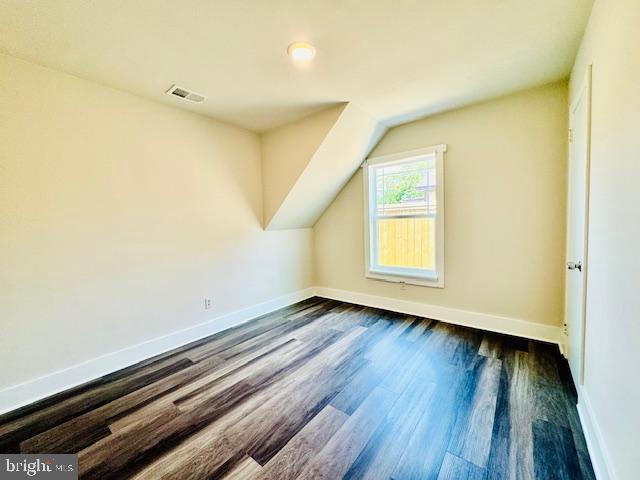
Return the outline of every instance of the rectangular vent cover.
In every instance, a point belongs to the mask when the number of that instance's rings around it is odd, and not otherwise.
[[[177,85],[173,85],[166,93],[195,103],[202,103],[206,98],[205,96],[186,89]]]

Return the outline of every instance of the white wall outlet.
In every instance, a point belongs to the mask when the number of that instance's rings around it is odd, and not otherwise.
[[[208,310],[212,308],[212,298],[208,298],[208,297],[204,299],[204,306],[205,310]]]

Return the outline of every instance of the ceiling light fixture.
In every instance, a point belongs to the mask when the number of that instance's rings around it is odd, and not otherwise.
[[[306,42],[294,42],[287,47],[287,52],[291,58],[295,61],[303,62],[310,61],[315,55],[315,48],[310,44]]]

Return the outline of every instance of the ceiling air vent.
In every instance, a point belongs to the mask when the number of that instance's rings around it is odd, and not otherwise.
[[[189,101],[196,103],[202,103],[206,98],[205,96],[186,89],[177,85],[173,85],[166,93],[170,95],[176,96]]]

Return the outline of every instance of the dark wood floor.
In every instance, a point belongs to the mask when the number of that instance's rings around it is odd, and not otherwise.
[[[110,375],[0,418],[0,453],[78,453],[81,478],[202,479],[206,478],[313,479],[363,478],[380,479],[594,479],[575,405],[576,397],[566,363],[555,346],[319,298],[314,298]]]

